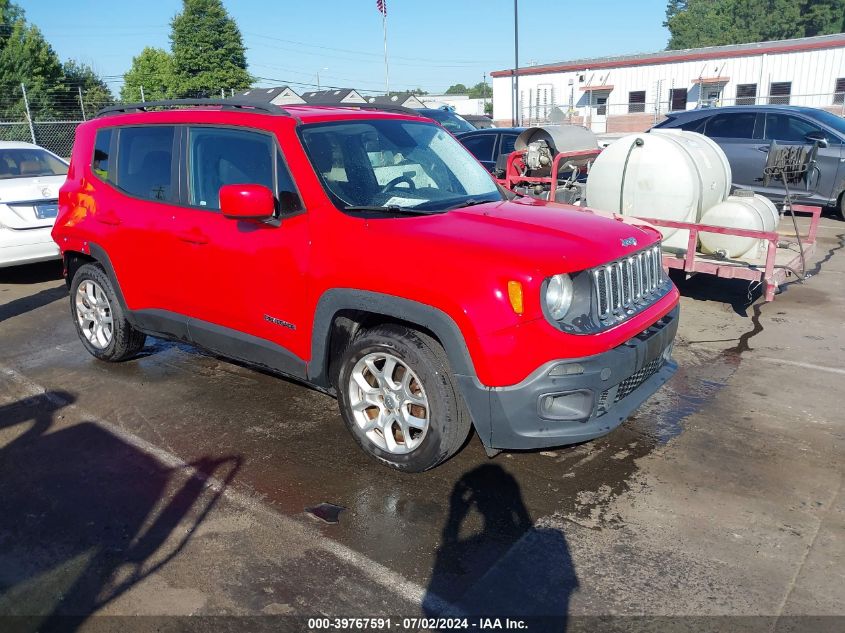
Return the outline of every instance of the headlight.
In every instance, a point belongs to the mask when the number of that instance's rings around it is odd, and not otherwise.
[[[558,321],[564,318],[572,303],[573,295],[573,286],[571,278],[568,274],[559,274],[553,276],[548,279],[545,292],[545,302],[546,308],[553,319]]]

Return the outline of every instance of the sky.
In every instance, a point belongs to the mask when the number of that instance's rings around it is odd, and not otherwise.
[[[370,94],[383,93],[385,86],[382,21],[374,0],[223,0],[228,12],[237,22],[244,38],[250,72],[259,79],[256,86],[290,85],[299,93],[317,88],[318,74],[321,87],[353,87]],[[440,93],[453,84],[476,85],[489,72],[513,67],[513,2],[509,0],[388,0],[387,30],[390,90],[422,88],[430,93]],[[612,0],[576,2],[557,0],[519,0],[519,66],[581,58],[664,50],[669,32],[662,26],[667,0]],[[38,26],[63,60],[72,59],[91,65],[118,93],[122,75],[130,68],[132,60],[146,45],[169,49],[170,19],[181,10],[182,0],[17,0],[30,22]]]

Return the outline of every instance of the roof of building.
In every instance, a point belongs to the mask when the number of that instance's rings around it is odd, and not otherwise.
[[[300,96],[308,103],[319,103],[323,104],[334,103],[340,103],[345,99],[351,97],[364,98],[355,89],[349,88],[342,88],[340,89],[332,89],[317,91],[305,92]]]
[[[388,95],[380,95],[372,97],[366,97],[366,101],[369,103],[381,104],[400,105],[410,100],[415,101],[422,107],[423,103],[420,97],[410,92]]]
[[[288,85],[267,88],[263,87],[257,88],[251,88],[243,92],[237,93],[233,98],[242,100],[246,100],[260,102],[270,102],[279,95],[287,90],[292,90]]]
[[[831,48],[845,47],[845,34],[829,35],[773,41],[657,52],[607,57],[583,59],[520,68],[517,74],[521,76],[539,74],[644,65],[758,55],[765,53],[771,54],[817,50]],[[514,74],[513,68],[489,73],[494,77],[510,76]]]

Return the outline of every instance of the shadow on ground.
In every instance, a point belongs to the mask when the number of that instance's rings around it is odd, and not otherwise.
[[[206,457],[186,466],[169,467],[95,423],[61,424],[62,409],[76,399],[66,392],[49,392],[0,407],[0,428],[5,442],[0,449],[0,497],[4,502],[0,518],[0,616],[7,623],[14,619],[18,631],[75,630],[89,617],[168,563],[181,552],[238,471],[240,457]],[[224,483],[216,491],[206,485],[212,475]]]
[[[448,518],[444,527],[423,606],[424,613],[430,617],[455,615],[480,616],[487,618],[530,618],[535,621],[531,630],[565,630],[570,597],[578,583],[564,534],[559,530],[534,527],[516,479],[498,464],[484,464],[467,473],[458,480],[451,493]]]

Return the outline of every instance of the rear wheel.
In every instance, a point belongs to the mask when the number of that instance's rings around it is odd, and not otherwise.
[[[455,384],[443,349],[433,338],[406,327],[390,325],[377,327],[363,333],[351,342],[343,354],[338,379],[337,393],[342,416],[352,436],[365,452],[381,462],[398,470],[416,472],[427,470],[445,461],[459,450],[469,434],[470,419],[462,398]]]
[[[132,327],[118,301],[112,283],[101,267],[95,264],[86,264],[78,269],[72,280],[71,287],[71,311],[76,329],[81,341],[89,353],[102,360],[116,362],[130,358],[143,348],[146,336]]]

